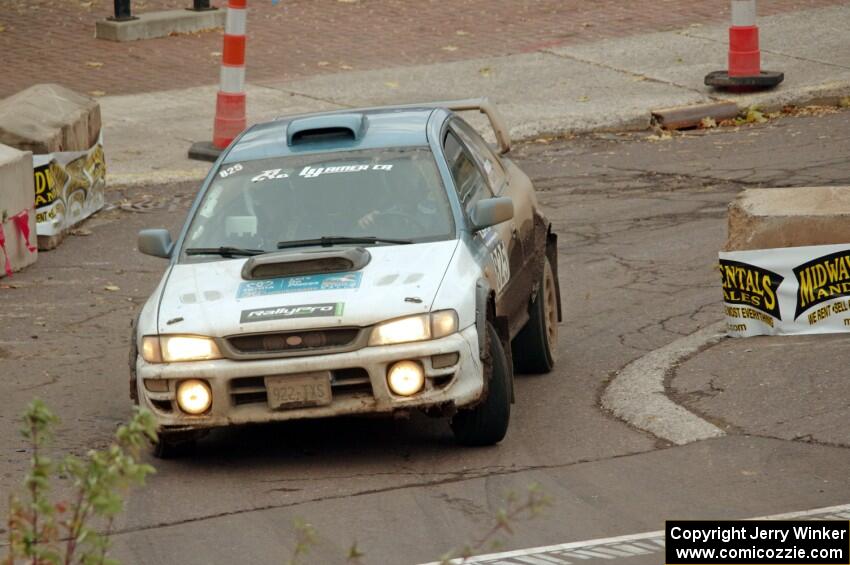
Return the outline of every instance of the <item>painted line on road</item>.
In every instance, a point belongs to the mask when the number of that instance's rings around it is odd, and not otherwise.
[[[616,559],[638,557],[663,552],[665,547],[664,530],[613,537],[581,541],[470,557],[466,560],[456,559],[446,562],[452,564],[509,565],[571,565],[577,563],[589,565],[594,561],[608,561]],[[783,520],[798,519],[821,520],[825,519],[840,520],[850,519],[850,504],[841,505],[751,518],[747,520]],[[435,562],[426,565],[439,565]]]
[[[602,406],[619,418],[640,429],[678,445],[726,435],[721,429],[674,402],[666,396],[664,384],[666,376],[681,360],[720,340],[725,332],[725,322],[718,322],[651,352],[634,361],[621,370],[604,391],[601,400]]]

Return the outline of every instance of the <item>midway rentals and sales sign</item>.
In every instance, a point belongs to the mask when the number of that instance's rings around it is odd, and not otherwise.
[[[734,337],[745,337],[759,335],[777,335],[850,332],[850,244],[842,244],[729,252],[719,253],[719,271],[721,277],[728,334]]]

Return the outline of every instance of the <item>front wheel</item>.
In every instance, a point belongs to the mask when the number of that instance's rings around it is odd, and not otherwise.
[[[487,326],[488,347],[491,367],[491,374],[487,388],[487,397],[473,409],[461,410],[452,418],[451,427],[458,443],[468,446],[484,446],[496,444],[505,437],[509,423],[511,406],[511,380],[512,374],[504,351],[495,328],[488,321]]]
[[[191,453],[195,447],[197,439],[197,435],[193,433],[170,433],[160,432],[152,450],[154,456],[159,459],[174,459],[182,457]]]
[[[553,271],[548,258],[544,262],[542,275],[535,299],[529,306],[529,320],[513,341],[512,348],[515,369],[519,372],[524,373],[541,374],[550,372],[553,368],[557,359],[558,317],[557,288]]]

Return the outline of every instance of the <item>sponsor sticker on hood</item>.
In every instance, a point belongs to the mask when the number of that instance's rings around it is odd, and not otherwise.
[[[244,323],[257,322],[286,319],[341,316],[344,310],[344,303],[339,302],[335,303],[325,303],[283,306],[245,310],[241,312],[240,322]]]
[[[346,289],[355,289],[359,287],[362,277],[361,271],[353,273],[339,273],[303,276],[255,281],[248,281],[240,283],[237,293],[237,298],[243,298],[285,293]]]

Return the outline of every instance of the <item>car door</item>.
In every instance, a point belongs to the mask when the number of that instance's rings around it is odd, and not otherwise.
[[[461,204],[465,213],[468,217],[474,204],[482,199],[492,197],[500,192],[504,192],[506,180],[504,175],[492,174],[497,164],[491,163],[486,167],[465,142],[454,120],[447,129],[443,142],[444,150]],[[511,220],[478,231],[473,236],[473,245],[481,249],[485,266],[485,275],[492,288],[496,291],[498,314],[513,317],[515,306],[509,306],[516,301],[502,299],[511,293],[514,269],[519,269],[522,263],[522,248],[516,233],[515,222]]]
[[[535,287],[541,269],[540,258],[546,243],[546,221],[536,213],[537,207],[536,199],[530,179],[509,160],[500,158],[474,128],[459,117],[454,117],[452,125],[463,143],[468,147],[481,168],[487,175],[496,195],[510,197],[514,203],[514,217],[512,221],[512,236],[514,243],[511,247],[510,265],[511,269],[511,294],[516,300],[517,316],[511,319],[511,334],[516,333],[524,325],[527,315],[525,307]]]

